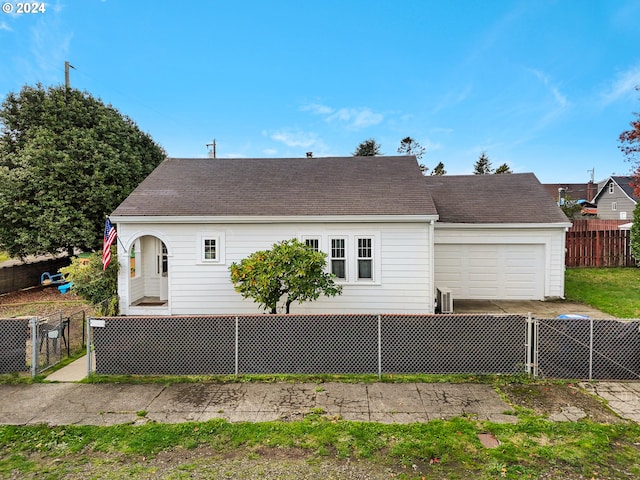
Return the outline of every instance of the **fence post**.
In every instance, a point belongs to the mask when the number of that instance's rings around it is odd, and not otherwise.
[[[91,368],[91,338],[90,334],[91,330],[90,329],[91,317],[86,317],[86,323],[84,328],[86,328],[86,341],[87,373],[87,377],[90,377],[91,373],[92,373]]]
[[[33,379],[37,375],[38,353],[38,346],[37,342],[38,338],[37,332],[38,328],[38,317],[31,317],[30,321],[31,327],[31,344],[32,348],[31,357],[31,374]]]
[[[589,381],[592,381],[593,358],[593,320],[594,319],[590,318],[590,333],[589,354]]]
[[[533,354],[532,350],[533,344],[533,331],[532,316],[530,311],[527,316],[526,324],[525,345],[525,372],[531,375],[532,371],[532,367],[533,359],[532,361]]]
[[[382,353],[381,348],[382,350],[381,331],[381,316],[379,313],[378,318],[378,374],[379,380],[381,380],[382,372]]]
[[[234,360],[235,364],[234,368],[235,372],[235,377],[238,377],[239,361],[238,357],[239,353],[239,320],[238,316],[235,316],[235,352],[234,356],[235,358]]]

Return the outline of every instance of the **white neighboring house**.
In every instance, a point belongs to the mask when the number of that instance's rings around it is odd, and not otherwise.
[[[290,306],[292,313],[434,313],[434,289],[439,284],[451,288],[455,298],[540,299],[564,296],[564,237],[570,224],[533,174],[423,177],[414,156],[388,157],[365,157],[262,159],[168,159],[156,168],[110,216],[119,234],[118,255],[121,268],[118,285],[121,312],[126,315],[180,315],[262,313],[257,304],[235,292],[230,280],[229,266],[256,251],[270,248],[274,243],[295,237],[327,253],[327,267],[344,287],[342,295]]]

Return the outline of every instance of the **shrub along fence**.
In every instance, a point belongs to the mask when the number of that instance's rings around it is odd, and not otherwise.
[[[95,373],[135,375],[256,374],[383,374],[421,373],[428,374],[507,374],[528,373],[538,376],[563,378],[614,379],[640,379],[640,323],[606,320],[534,319],[527,315],[452,315],[266,315],[187,317],[102,317],[89,319],[90,345],[95,354]]]

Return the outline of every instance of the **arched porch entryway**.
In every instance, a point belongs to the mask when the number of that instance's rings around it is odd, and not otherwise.
[[[129,284],[129,307],[166,307],[169,299],[169,254],[166,244],[158,237],[151,235],[142,235],[134,240],[128,250]]]

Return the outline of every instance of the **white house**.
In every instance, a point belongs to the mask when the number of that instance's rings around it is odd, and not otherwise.
[[[295,237],[326,253],[328,266],[343,286],[343,295],[290,306],[293,313],[429,313],[434,311],[434,288],[441,283],[452,289],[455,298],[531,298],[562,297],[564,281],[564,235],[569,223],[532,174],[459,177],[423,177],[414,156],[272,159],[168,159],[156,168],[110,216],[119,233],[118,256],[121,268],[118,286],[123,315],[168,315],[260,313],[259,305],[235,292],[230,280],[229,266],[258,250],[268,249],[276,242]],[[530,202],[532,198],[541,201],[529,217],[526,204],[510,204],[511,211],[500,206],[513,200]],[[493,188],[509,189],[511,184],[516,191],[501,196]],[[486,204],[489,198],[496,204],[485,210],[472,206]]]

